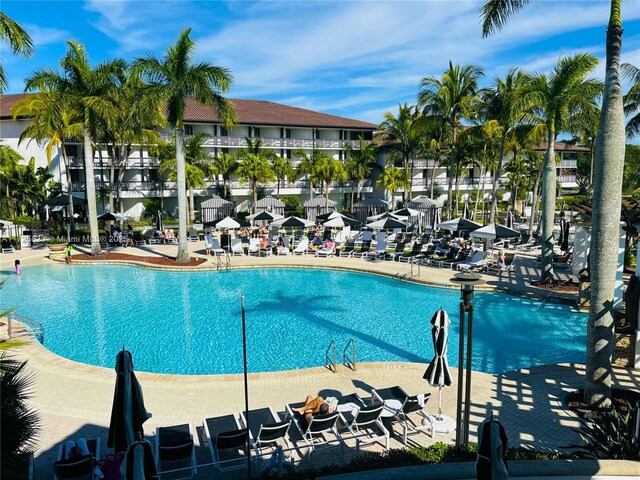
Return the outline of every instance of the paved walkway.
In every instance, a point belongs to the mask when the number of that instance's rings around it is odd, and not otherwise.
[[[538,449],[555,448],[579,441],[570,428],[580,425],[577,417],[564,409],[562,400],[565,393],[582,386],[584,374],[583,365],[560,364],[495,375],[474,372],[472,388],[471,440],[475,441],[477,426],[491,412],[504,423],[511,445],[529,445]],[[106,443],[115,379],[114,370],[76,363],[57,356],[36,343],[15,350],[20,357],[29,359],[29,368],[35,375],[32,404],[40,416],[42,427],[35,462],[35,479],[51,479],[51,465],[55,457],[57,445],[72,437],[102,437],[103,455],[107,452]],[[336,375],[321,367],[306,370],[249,375],[250,408],[272,406],[281,413],[285,403],[303,399],[306,394],[340,395],[355,392],[367,398],[371,389],[400,385],[410,394],[429,392],[433,394],[428,406],[432,414],[437,408],[437,390],[421,379],[427,364],[395,363],[359,364],[356,372],[341,366]],[[198,463],[210,463],[210,457],[202,436],[202,418],[237,412],[245,408],[242,375],[196,376],[181,376],[138,373],[145,397],[146,407],[154,415],[145,425],[146,435],[153,435],[156,427],[188,422],[198,428]],[[409,272],[409,266],[392,262],[372,262],[356,259],[275,256],[266,258],[236,257],[232,259],[233,268],[260,265],[299,265],[373,271],[390,275]],[[36,263],[47,262],[48,251],[42,250],[22,250],[13,255],[2,255],[0,261],[3,272],[12,269],[14,258],[20,258],[25,269]],[[417,280],[445,286],[452,275],[451,270],[422,267]],[[640,373],[631,370],[615,369],[615,386],[640,390]],[[509,286],[513,289],[526,287],[528,282],[520,267],[512,278],[502,281],[488,277],[488,287]],[[122,249],[126,253],[142,255],[175,254],[177,246],[162,246]],[[455,417],[456,384],[442,391],[443,414]],[[425,445],[438,441],[452,442],[454,433],[414,437],[418,443]],[[210,478],[213,470],[209,467],[199,469],[198,478]],[[202,241],[189,245],[195,255],[203,253]],[[390,446],[398,449],[401,445],[395,438]],[[209,261],[203,268],[215,268],[215,262]],[[452,368],[452,376],[456,380],[456,370]]]

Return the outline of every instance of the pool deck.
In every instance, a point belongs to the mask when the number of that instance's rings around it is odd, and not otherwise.
[[[76,363],[55,355],[37,344],[30,344],[13,350],[18,356],[29,360],[29,370],[34,373],[33,397],[30,403],[39,414],[42,424],[34,471],[34,479],[52,478],[51,465],[57,452],[56,446],[69,439],[100,436],[102,440],[102,456],[109,452],[106,446],[115,380],[115,370]],[[540,449],[552,449],[580,441],[570,427],[577,427],[581,420],[564,408],[562,400],[565,393],[583,386],[584,365],[560,364],[520,370],[497,375],[473,372],[471,420],[471,441],[475,441],[478,424],[491,412],[504,424],[511,445],[528,445]],[[271,406],[281,413],[286,402],[303,400],[307,394],[339,395],[355,392],[369,398],[371,389],[400,385],[410,394],[432,392],[428,406],[430,413],[437,412],[438,391],[421,379],[427,364],[392,362],[385,363],[358,364],[356,372],[340,365],[336,374],[322,367],[303,370],[249,375],[250,408]],[[237,412],[244,410],[244,391],[242,375],[194,376],[162,375],[136,372],[144,393],[146,407],[154,416],[144,424],[147,437],[153,436],[156,427],[188,422],[198,427],[197,452],[199,464],[210,463],[210,457],[202,436],[202,418]],[[233,268],[264,266],[295,266],[341,268],[393,275],[408,273],[408,264],[340,258],[320,258],[304,256],[235,257],[231,260]],[[516,262],[516,272],[505,280],[487,276],[487,288],[505,287],[520,294],[531,292],[529,281],[535,277],[535,257],[520,256]],[[19,258],[27,275],[29,266],[49,262],[47,248],[36,250],[28,249],[0,257],[0,267],[4,272],[12,270],[14,259]],[[417,281],[459,288],[449,283],[453,271],[422,266]],[[614,386],[640,390],[640,372],[621,368],[614,368]],[[157,245],[140,248],[117,249],[118,252],[140,255],[175,255],[178,246]],[[452,368],[454,384],[442,390],[443,413],[455,418],[457,370]],[[420,444],[427,445],[437,441],[453,442],[454,436],[453,432],[446,434],[438,433],[432,439],[425,435],[413,437]],[[204,255],[202,241],[188,245],[192,255]],[[199,468],[197,478],[211,478],[212,467]],[[209,260],[202,268],[215,268],[215,260]],[[391,443],[392,448],[402,447],[395,438]]]

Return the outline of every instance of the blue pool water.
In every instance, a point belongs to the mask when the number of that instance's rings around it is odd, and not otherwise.
[[[249,371],[254,372],[288,370],[323,365],[327,347],[332,339],[337,342],[339,363],[344,348],[352,337],[356,341],[358,362],[381,361],[429,362],[433,355],[430,319],[439,306],[448,311],[451,320],[448,353],[450,365],[457,366],[459,312],[459,291],[421,286],[379,276],[331,270],[307,269],[255,269],[224,272],[169,272],[122,266],[78,266],[55,265],[26,267],[21,279],[13,274],[0,294],[0,311],[16,305],[19,314],[40,322],[45,327],[45,346],[57,354],[79,362],[113,368],[116,352],[124,346],[132,352],[136,370],[160,373],[189,374],[242,373],[241,294],[245,294]],[[543,303],[497,293],[475,293],[475,308],[473,369],[485,372],[496,373],[541,364],[585,361],[586,316],[572,312],[567,306]]]

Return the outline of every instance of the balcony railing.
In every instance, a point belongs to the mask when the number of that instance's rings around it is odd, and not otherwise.
[[[359,148],[359,140],[339,140],[309,139],[281,138],[270,138],[260,137],[262,144],[262,148],[273,149],[311,149],[315,147],[317,149],[331,149],[338,150],[343,149],[348,145],[354,148]],[[245,137],[221,136],[216,136],[205,139],[201,145],[205,147],[232,148],[243,148],[247,146]],[[162,135],[163,140],[169,140],[172,135]]]
[[[129,158],[124,166],[127,168],[157,168],[160,164],[160,160],[155,157],[141,157],[136,158]],[[71,168],[84,168],[84,157],[78,156],[67,156]],[[109,168],[109,158],[102,158],[102,168],[105,169]],[[100,168],[101,164],[99,158],[94,158],[94,168]]]
[[[563,159],[560,164],[561,169],[562,168],[577,169],[577,160],[569,160]]]

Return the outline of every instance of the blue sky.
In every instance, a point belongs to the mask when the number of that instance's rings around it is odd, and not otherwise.
[[[23,92],[23,79],[37,68],[56,67],[65,50],[65,42],[72,38],[85,44],[92,63],[119,56],[130,61],[149,52],[160,55],[185,27],[191,27],[197,50],[195,57],[230,69],[234,77],[234,86],[226,95],[233,98],[263,99],[367,121],[379,124],[385,112],[397,113],[398,103],[415,104],[420,80],[427,76],[440,76],[450,60],[461,65],[472,63],[483,67],[485,73],[484,86],[514,66],[533,72],[546,72],[552,69],[559,57],[581,52],[591,53],[602,60],[594,76],[603,79],[605,32],[610,3],[606,0],[574,1],[536,0],[512,18],[507,27],[488,39],[481,39],[479,1],[321,1],[168,1],[120,0],[54,1],[2,0],[3,11],[26,28],[36,43],[36,55],[28,60],[14,57],[3,46],[2,61],[10,82],[7,93]],[[640,67],[640,0],[624,0],[623,5],[623,61]]]

